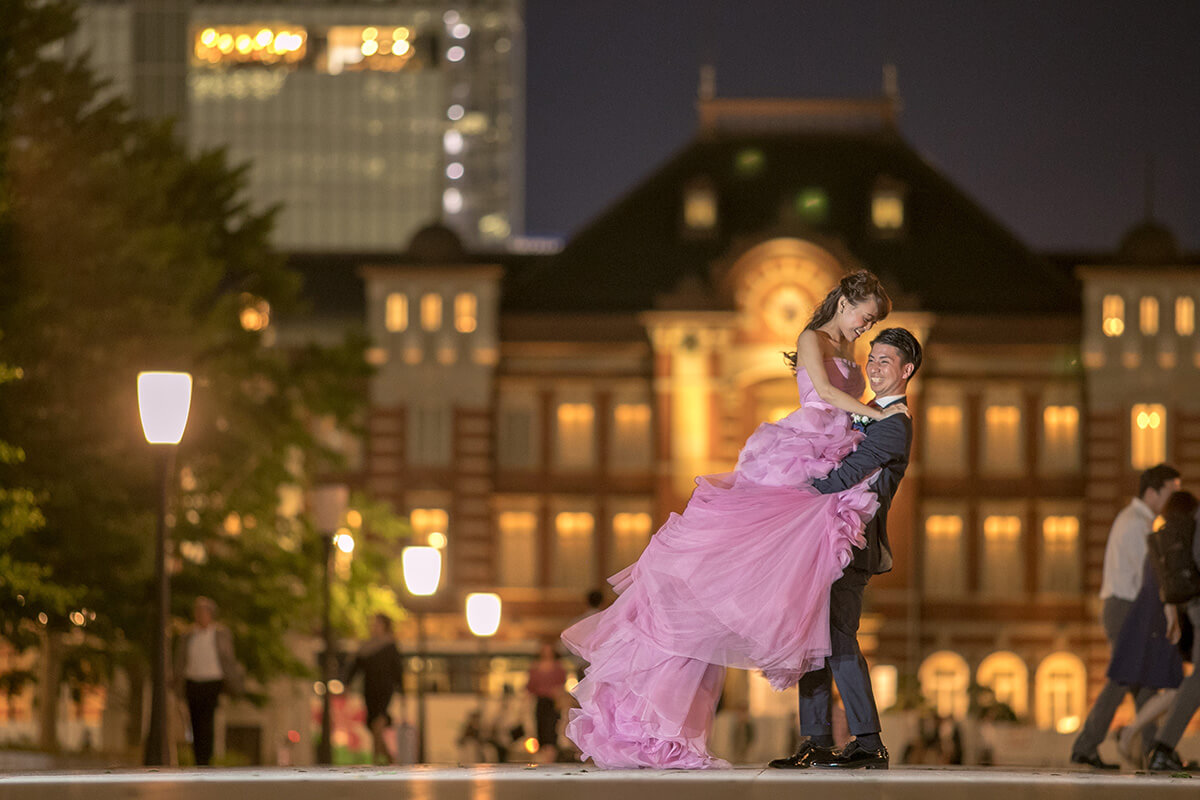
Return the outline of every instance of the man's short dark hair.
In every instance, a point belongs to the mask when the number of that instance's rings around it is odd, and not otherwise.
[[[376,620],[379,623],[385,632],[390,633],[394,631],[394,623],[391,617],[385,613],[378,613],[374,615]]]
[[[1176,469],[1168,464],[1162,463],[1148,469],[1141,473],[1139,479],[1138,498],[1143,497],[1150,490],[1160,491],[1165,484],[1181,477],[1181,473]]]
[[[920,368],[923,357],[921,345],[913,334],[906,329],[897,327],[882,330],[871,342],[872,347],[878,343],[894,347],[900,354],[904,363],[913,365],[913,369],[909,379],[913,377]]]

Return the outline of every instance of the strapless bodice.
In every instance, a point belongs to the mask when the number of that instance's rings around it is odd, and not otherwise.
[[[856,398],[861,397],[866,387],[865,378],[861,369],[857,363],[849,359],[835,357],[825,359],[824,364],[828,377],[833,386]],[[796,374],[797,386],[801,405],[820,400],[805,368],[799,367]]]

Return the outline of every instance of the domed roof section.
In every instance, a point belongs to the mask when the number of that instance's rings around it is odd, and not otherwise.
[[[467,254],[460,237],[450,228],[439,222],[435,222],[425,226],[415,233],[409,243],[407,254],[412,261],[435,264],[460,263],[466,260]]]
[[[1182,257],[1178,242],[1174,234],[1166,227],[1152,220],[1148,219],[1131,228],[1122,238],[1117,253],[1120,263],[1146,265],[1163,265],[1180,263]]]

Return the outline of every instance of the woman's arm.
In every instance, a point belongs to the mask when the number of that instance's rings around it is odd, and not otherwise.
[[[819,397],[824,401],[846,412],[868,417],[874,420],[879,420],[887,416],[882,409],[872,408],[834,386],[830,381],[824,365],[825,356],[822,351],[818,332],[811,329],[804,329],[797,339],[797,361],[806,371]]]

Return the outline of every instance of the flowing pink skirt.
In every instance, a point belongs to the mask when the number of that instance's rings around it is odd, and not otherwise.
[[[776,689],[791,686],[805,673],[822,666],[829,653],[829,589],[851,559],[851,547],[863,545],[862,530],[879,504],[865,483],[836,494],[820,495],[808,483],[827,474],[862,438],[849,427],[848,415],[821,404],[810,404],[777,423],[763,423],[747,442],[734,472],[700,477],[683,514],[673,514],[654,536],[637,562],[608,579],[619,595],[612,606],[575,624],[561,635],[568,648],[589,663],[585,678],[572,690],[581,708],[571,710],[565,734],[601,768],[708,768],[729,766],[708,752],[707,742],[726,667],[761,670]]]

